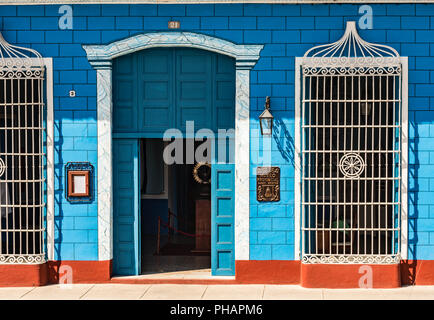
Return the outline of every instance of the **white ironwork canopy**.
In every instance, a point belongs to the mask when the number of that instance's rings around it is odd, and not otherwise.
[[[40,53],[33,49],[18,46],[7,43],[0,31],[0,72],[11,71],[20,71],[32,69],[42,69],[44,65],[42,57]]]
[[[355,21],[347,21],[346,30],[343,36],[337,41],[329,44],[319,45],[308,50],[303,57],[303,66],[328,67],[335,67],[343,71],[345,67],[351,69],[358,68],[374,67],[389,68],[397,67],[401,64],[399,53],[393,48],[389,46],[367,42],[360,37],[357,31]],[[352,70],[358,72],[362,70]]]

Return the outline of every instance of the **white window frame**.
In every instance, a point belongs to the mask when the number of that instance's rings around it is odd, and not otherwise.
[[[400,226],[401,230],[400,239],[400,258],[404,260],[408,259],[408,166],[408,57],[399,57],[402,66],[401,89],[401,175],[401,199]],[[301,78],[301,70],[305,57],[295,57],[295,133],[294,137],[295,145],[295,157],[294,164],[295,168],[294,183],[294,224],[295,228],[294,253],[295,260],[301,260],[302,254],[301,249],[302,245],[301,226],[301,203],[302,191],[301,184],[302,180],[301,173],[301,160],[302,156],[301,133],[301,91],[302,87]]]
[[[37,263],[19,263],[22,264],[39,264],[54,260],[54,230],[55,226],[54,221],[54,118],[53,95],[53,65],[52,58],[26,58],[35,65],[43,63],[45,67],[45,83],[46,120],[46,159],[47,163],[46,174],[47,174],[46,181],[47,194],[46,211],[46,228],[45,232],[46,238],[46,259]],[[14,58],[2,58],[6,61],[14,61]]]

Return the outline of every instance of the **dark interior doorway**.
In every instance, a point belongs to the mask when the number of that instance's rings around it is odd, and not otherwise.
[[[211,192],[210,181],[211,169],[209,164],[197,163],[188,163],[186,158],[188,150],[187,145],[187,139],[183,139],[183,163],[165,164],[163,157],[163,151],[168,142],[165,142],[161,139],[142,139],[140,145],[140,179],[141,201],[141,266],[142,274],[149,274],[206,269],[211,269],[210,247],[211,239]],[[195,150],[201,142],[188,141],[193,145]]]

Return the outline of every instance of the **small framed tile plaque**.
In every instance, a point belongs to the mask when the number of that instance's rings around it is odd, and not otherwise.
[[[65,167],[66,187],[66,193],[65,195],[68,201],[73,202],[88,202],[92,200],[92,185],[93,167],[90,163],[86,162],[68,162]]]

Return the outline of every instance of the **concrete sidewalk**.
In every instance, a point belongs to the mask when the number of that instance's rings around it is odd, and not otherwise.
[[[434,286],[417,286],[394,289],[308,289],[292,285],[186,285],[164,284],[145,285],[137,284],[75,284],[73,285],[53,285],[41,287],[0,288],[0,299],[5,300],[27,299],[46,300],[75,300],[79,299],[98,300],[115,300],[120,299],[135,300],[139,299],[148,300],[177,300],[181,299],[188,300],[222,300],[226,299],[243,300],[293,300],[318,299],[322,300],[335,299],[398,299],[402,300],[413,299],[434,299]]]

